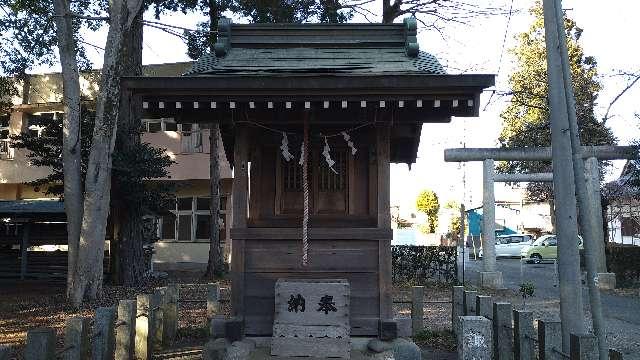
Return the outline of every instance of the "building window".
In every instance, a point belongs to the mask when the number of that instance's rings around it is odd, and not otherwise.
[[[0,119],[0,159],[8,159],[8,160],[13,158],[13,150],[10,146],[9,131],[9,116],[2,116]]]
[[[318,176],[318,187],[320,192],[340,192],[345,190],[347,174],[346,173],[347,169],[346,162],[346,151],[335,151],[332,155],[332,160],[335,161],[333,168],[335,172],[329,167],[326,161],[325,162],[323,157],[320,162],[320,170]]]
[[[159,229],[159,237],[163,240],[169,241],[174,240],[187,242],[192,241],[207,241],[210,237],[210,201],[209,197],[178,197],[173,205],[168,209],[171,214],[164,215],[161,217]],[[225,225],[226,209],[226,197],[221,195],[220,198],[220,217],[219,221],[221,242],[224,242],[226,237]]]
[[[302,191],[302,166],[299,165],[297,161],[291,160],[282,164],[283,191],[288,192],[295,192]]]

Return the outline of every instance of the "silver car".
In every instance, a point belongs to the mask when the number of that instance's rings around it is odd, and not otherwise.
[[[496,237],[496,244],[495,248],[496,252],[496,257],[520,257],[522,249],[523,249],[531,245],[533,241],[533,235],[529,234],[512,234],[508,235],[502,235]],[[479,254],[480,259],[483,255],[483,250],[481,248]]]

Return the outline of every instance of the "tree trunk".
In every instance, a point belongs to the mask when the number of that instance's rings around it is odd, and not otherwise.
[[[123,192],[131,191],[114,185],[112,207],[112,219],[117,226],[114,232],[114,248],[118,266],[116,272],[112,274],[115,283],[128,286],[140,285],[143,281],[146,273],[146,267],[143,248],[144,242],[144,226],[142,218],[144,212],[141,204],[137,202],[126,201]],[[140,143],[140,131],[141,121],[140,104],[131,104],[135,100],[122,95],[118,119],[116,143],[116,151],[125,154],[132,153]],[[142,51],[143,25],[141,21],[143,14],[139,14],[135,19],[131,27],[123,33],[124,45],[121,66],[123,67],[122,74],[128,76],[142,76]]]
[[[400,9],[402,4],[402,0],[394,0],[393,5],[390,0],[383,0],[382,5],[383,3],[382,15],[383,13],[382,22],[384,24],[389,24],[393,23],[396,18],[400,15]]]
[[[142,0],[111,0],[109,4],[109,29],[105,51],[99,94],[96,106],[96,117],[92,144],[85,183],[84,213],[80,239],[80,246],[77,267],[77,276],[73,290],[73,304],[78,307],[84,299],[94,299],[101,295],[103,276],[103,262],[106,227],[110,204],[112,154],[115,144],[117,121],[119,115],[121,94],[120,79],[123,70],[122,63],[124,61],[126,41],[125,35],[141,8]]]
[[[220,198],[219,189],[220,176],[219,165],[219,143],[218,139],[219,135],[219,124],[215,122],[211,124],[209,137],[210,141],[210,212],[211,216],[210,227],[210,245],[208,263],[204,276],[205,278],[212,279],[217,276],[223,275],[224,271],[224,265],[220,239],[219,233],[220,229],[218,221],[219,217]]]
[[[64,202],[67,224],[68,259],[67,276],[67,298],[71,297],[74,284],[83,210],[83,195],[81,171],[80,117],[81,115],[79,74],[76,56],[76,45],[73,36],[73,26],[69,12],[69,2],[65,0],[54,0],[54,10],[57,15],[65,15],[55,17],[57,38],[63,78],[63,101],[64,105],[63,132],[63,161],[64,183]]]
[[[203,278],[211,279],[224,274],[224,263],[219,234],[220,230],[218,221],[219,217],[220,199],[219,184],[220,186],[219,153],[219,144],[218,140],[219,134],[219,123],[212,123],[210,127],[209,141],[210,147],[210,213],[211,217],[210,226],[210,246],[207,266]],[[214,48],[217,37],[217,24],[219,20],[219,15],[220,9],[217,5],[217,0],[209,0],[209,40],[210,52],[214,54]]]

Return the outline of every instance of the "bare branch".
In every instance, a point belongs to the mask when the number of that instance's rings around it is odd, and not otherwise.
[[[640,80],[640,74],[633,74],[634,78],[621,92],[617,94],[614,98],[609,104],[605,114],[602,121],[604,124],[610,118],[609,114],[612,107],[618,100]]]

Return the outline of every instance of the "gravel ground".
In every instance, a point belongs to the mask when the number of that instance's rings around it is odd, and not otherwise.
[[[93,316],[95,308],[102,306],[115,306],[120,299],[135,299],[137,294],[150,292],[155,288],[174,282],[181,283],[179,309],[179,329],[175,347],[178,351],[167,351],[157,356],[158,359],[169,359],[188,358],[200,352],[199,347],[206,341],[206,289],[202,284],[206,283],[193,272],[170,272],[168,279],[151,281],[145,286],[134,288],[115,286],[104,286],[103,296],[100,300],[84,304],[81,309],[74,309],[66,303],[64,284],[44,282],[0,282],[0,344],[11,346],[16,353],[21,353],[24,347],[27,330],[38,327],[52,327],[57,331],[57,351],[63,350],[62,340],[65,320],[75,316]],[[435,332],[450,330],[451,293],[449,287],[433,285],[425,288],[425,329]],[[410,286],[399,286],[394,289],[394,301],[409,301],[411,296]],[[396,316],[410,316],[411,303],[398,303],[393,305]],[[220,283],[223,299],[229,299],[230,291],[229,282],[223,279]],[[230,314],[230,302],[224,301],[222,308],[224,314]],[[429,344],[425,344],[425,349],[430,352]]]

